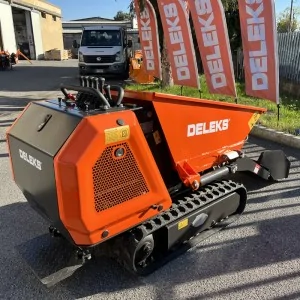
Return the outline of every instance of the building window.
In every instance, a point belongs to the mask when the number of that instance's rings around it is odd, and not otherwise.
[[[56,21],[56,16],[52,16],[53,21]]]
[[[41,12],[41,14],[42,18],[46,18],[46,13],[45,12]]]

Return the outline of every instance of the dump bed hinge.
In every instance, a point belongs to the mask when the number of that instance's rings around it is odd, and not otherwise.
[[[188,187],[192,188],[193,190],[197,190],[200,186],[200,177],[199,173],[195,171],[189,163],[185,161],[181,162],[179,162],[176,167],[180,178],[184,184]]]

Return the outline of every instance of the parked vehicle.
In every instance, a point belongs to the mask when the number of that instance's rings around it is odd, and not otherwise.
[[[101,74],[101,76],[108,74],[119,75],[128,77],[129,69],[129,63],[132,56],[132,40],[128,39],[128,36],[126,28],[121,26],[95,26],[91,27],[84,27],[79,47],[74,39],[74,46],[78,48],[79,71],[80,75],[95,74]]]

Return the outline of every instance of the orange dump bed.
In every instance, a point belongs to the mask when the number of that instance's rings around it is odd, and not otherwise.
[[[123,102],[130,102],[151,101],[157,114],[171,154],[174,164],[179,172],[194,174],[201,172],[210,168],[222,161],[222,156],[225,152],[233,150],[237,151],[241,150],[249,133],[259,118],[267,109],[256,107],[217,101],[200,99],[161,93],[132,91],[126,90]]]

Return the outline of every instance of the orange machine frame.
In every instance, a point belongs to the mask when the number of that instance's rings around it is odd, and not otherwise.
[[[131,110],[86,117],[81,122],[57,155],[54,160],[59,207],[60,218],[74,240],[76,244],[83,245],[95,244],[122,232],[167,209],[171,206],[172,202],[145,138],[134,113]],[[134,159],[145,179],[149,192],[99,212],[94,209],[94,193],[92,168],[103,152],[108,147],[117,145],[125,141],[133,153]],[[126,168],[113,175],[123,177],[123,198],[127,190],[126,181],[130,171]],[[118,126],[116,122],[120,117],[123,121],[125,126]],[[100,178],[102,183],[113,178]],[[111,186],[111,191],[116,188]],[[118,194],[117,189],[113,194]],[[105,167],[110,168],[109,164]]]

